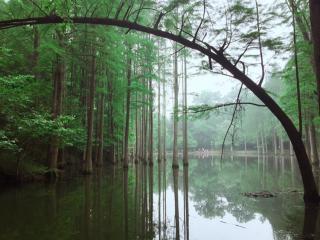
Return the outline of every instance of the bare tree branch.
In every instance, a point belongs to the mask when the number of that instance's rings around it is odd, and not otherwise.
[[[197,38],[198,33],[203,23],[205,17],[206,9],[206,0],[203,0],[203,9],[204,7],[203,11],[203,15],[201,19],[200,24],[198,26],[193,38],[193,42],[195,42]]]
[[[231,121],[228,127],[223,140],[220,159],[221,161],[223,156],[224,151],[225,143],[227,136],[233,123],[237,110],[238,104],[239,106],[240,97],[243,86],[243,84],[241,84],[236,100],[235,105],[232,116]]]
[[[212,111],[220,108],[232,106],[237,105],[250,105],[260,107],[267,107],[263,104],[260,104],[252,102],[241,102],[235,103],[237,102],[231,102],[233,103],[229,103],[217,104],[213,106],[206,105],[204,106],[192,106],[186,109],[187,112],[192,114],[201,113],[209,111]]]

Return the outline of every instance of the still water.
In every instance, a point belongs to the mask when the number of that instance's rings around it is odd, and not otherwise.
[[[320,221],[315,208],[304,209],[301,180],[293,158],[267,157],[262,158],[232,157],[222,161],[217,157],[203,159],[191,159],[188,167],[173,171],[169,160],[167,164],[155,164],[153,168],[137,165],[125,171],[120,167],[106,166],[91,176],[84,177],[79,174],[68,173],[64,179],[54,184],[32,184],[25,186],[2,189],[0,193],[0,240],[71,239],[87,240],[95,239],[180,239],[201,240],[210,239],[227,240],[232,239],[261,240],[320,239]],[[241,193],[267,190],[277,195],[273,198],[262,198],[256,199],[246,197]]]

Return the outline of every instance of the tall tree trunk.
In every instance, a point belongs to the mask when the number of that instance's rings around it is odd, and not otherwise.
[[[149,99],[149,142],[148,140],[149,144],[149,165],[152,166],[153,164],[153,100],[154,102],[153,98],[152,81],[152,79],[149,79],[149,92],[150,90]],[[151,68],[150,71],[151,73]]]
[[[163,125],[162,130],[163,128],[162,139],[162,153],[163,161],[166,161],[166,72],[166,68],[164,64],[163,71],[162,89],[163,100],[162,107],[162,114],[163,118],[162,121]]]
[[[297,39],[296,28],[296,13],[295,8],[292,8],[292,15],[293,19],[292,23],[293,27],[293,36],[294,54],[295,72],[296,76],[296,80],[297,96],[298,114],[299,132],[301,135],[302,133],[302,118],[301,103],[300,84],[299,68],[298,57]]]
[[[103,81],[102,84],[103,89],[101,93],[100,92],[99,110],[99,118],[98,139],[97,158],[97,164],[98,166],[102,166],[103,164],[103,157],[104,139],[104,120],[105,98],[104,87],[105,83]]]
[[[62,109],[62,101],[63,93],[62,95],[63,87],[63,83],[65,76],[65,69],[64,62],[62,58],[62,56],[57,54],[53,77],[54,90],[53,95],[52,118],[54,120],[55,120],[61,115]],[[51,139],[50,151],[49,162],[49,169],[53,170],[57,169],[58,158],[59,146],[59,140],[58,136],[52,136]],[[60,47],[63,47],[63,37],[61,33],[57,32],[58,41]]]
[[[179,90],[178,85],[178,58],[177,54],[178,48],[177,43],[174,43],[174,47],[173,66],[173,70],[174,86],[173,84],[174,90],[174,104],[173,123],[173,159],[172,166],[173,168],[177,168],[179,167],[178,158],[178,147],[177,143],[178,129],[178,94]]]
[[[94,48],[92,51],[91,76],[89,82],[88,102],[87,107],[87,138],[86,149],[85,162],[84,166],[83,173],[87,174],[91,174],[93,169],[92,166],[92,149],[93,139],[94,111],[94,102],[95,92],[96,72],[96,59],[95,55],[96,53]]]
[[[317,85],[318,101],[319,115],[320,113],[320,30],[319,26],[320,20],[320,1],[318,0],[309,0],[310,14],[311,26],[311,30],[313,46],[314,59],[314,63],[316,78]]]
[[[108,156],[110,163],[115,164],[115,140],[114,133],[115,129],[114,122],[114,98],[113,94],[114,90],[113,83],[113,75],[109,77],[108,78],[108,94],[109,112],[108,116],[109,120],[109,137],[111,141],[110,145],[108,147]]]
[[[129,145],[128,147],[129,135],[130,117],[131,93],[131,81],[132,63],[131,56],[129,56],[131,52],[131,47],[127,48],[129,49],[127,57],[127,89],[126,108],[125,128],[124,151],[124,159],[123,166],[124,168],[128,168],[129,156]]]
[[[40,39],[40,35],[39,31],[38,26],[33,26],[33,46],[32,63],[32,71],[36,79],[39,79],[39,72],[37,68],[39,60],[39,55]]]
[[[157,110],[158,115],[157,119],[158,119],[157,127],[159,128],[157,129],[158,135],[158,162],[161,162],[161,99],[160,101],[161,97],[161,74],[160,57],[160,41],[158,41],[158,79],[159,77],[157,85],[158,89],[157,94],[157,99],[158,101],[157,103],[158,107],[157,105],[158,112]]]
[[[184,68],[184,95],[183,112],[184,116],[183,127],[183,140],[184,144],[183,153],[183,160],[184,166],[187,166],[189,164],[188,157],[188,126],[187,103],[187,93],[188,95],[187,86],[187,60],[186,56],[187,52],[184,52],[183,56]]]
[[[135,113],[135,133],[136,131],[135,136],[136,134],[135,143],[135,163],[138,163],[139,161],[139,151],[140,143],[139,145],[140,141],[139,130],[139,126],[138,119],[139,121],[138,112],[138,106],[136,106]],[[138,105],[138,95],[136,92],[136,105]]]

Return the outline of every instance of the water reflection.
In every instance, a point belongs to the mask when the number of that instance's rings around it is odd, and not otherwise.
[[[78,239],[82,240],[93,239],[191,239],[212,239],[213,235],[217,239],[320,239],[320,225],[319,210],[311,206],[305,209],[302,199],[302,190],[300,177],[296,175],[298,172],[293,157],[259,155],[259,158],[234,156],[232,160],[220,161],[219,157],[213,157],[189,160],[189,167],[173,170],[170,163],[161,163],[151,168],[140,163],[128,169],[109,166],[91,176],[79,176],[49,185],[43,184],[35,184],[7,190],[0,193],[0,239]],[[254,199],[245,197],[240,193],[258,191],[267,190],[277,193],[276,198],[266,199]]]
[[[189,240],[189,193],[189,176],[188,167],[186,166],[184,166],[183,171],[184,189],[183,187],[184,195],[184,239]]]
[[[173,169],[173,186],[174,192],[174,206],[175,212],[174,216],[175,220],[175,239],[180,239],[180,227],[179,210],[179,203],[178,186],[178,179],[179,171],[176,167],[175,169]]]

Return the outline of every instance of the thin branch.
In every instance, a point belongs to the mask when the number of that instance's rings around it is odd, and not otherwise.
[[[29,1],[37,8],[41,11],[39,12],[43,12],[41,13],[45,14],[45,16],[49,16],[48,15],[37,3],[32,0],[27,0]]]
[[[231,121],[225,134],[222,145],[221,155],[220,160],[222,160],[223,155],[224,151],[225,143],[227,136],[233,123],[236,113],[237,109],[240,99],[241,92],[243,87],[243,83],[242,83],[239,90],[235,104],[234,110],[232,116]]]
[[[206,9],[206,0],[203,0],[203,6],[204,10],[203,11],[203,15],[196,31],[193,38],[193,42],[195,42],[197,38],[198,33],[203,23],[205,17]]]
[[[217,104],[213,106],[196,106],[192,107],[192,106],[186,109],[185,111],[192,114],[201,113],[209,111],[212,111],[220,108],[232,106],[237,105],[250,105],[258,107],[267,107],[263,104],[260,104],[252,102],[241,102],[235,103],[237,102],[231,102],[233,103],[229,103]]]
[[[118,18],[123,7],[125,3],[125,2],[126,1],[122,0],[119,5],[116,12],[115,17],[115,19],[119,19]]]
[[[153,28],[156,29],[158,29],[159,25],[160,22],[163,17],[164,16],[166,15],[162,12],[161,11],[155,23]]]
[[[247,45],[244,50],[239,56],[237,60],[236,60],[234,65],[236,66],[244,55],[249,49],[249,48],[253,41],[253,39],[251,39],[247,44]]]

